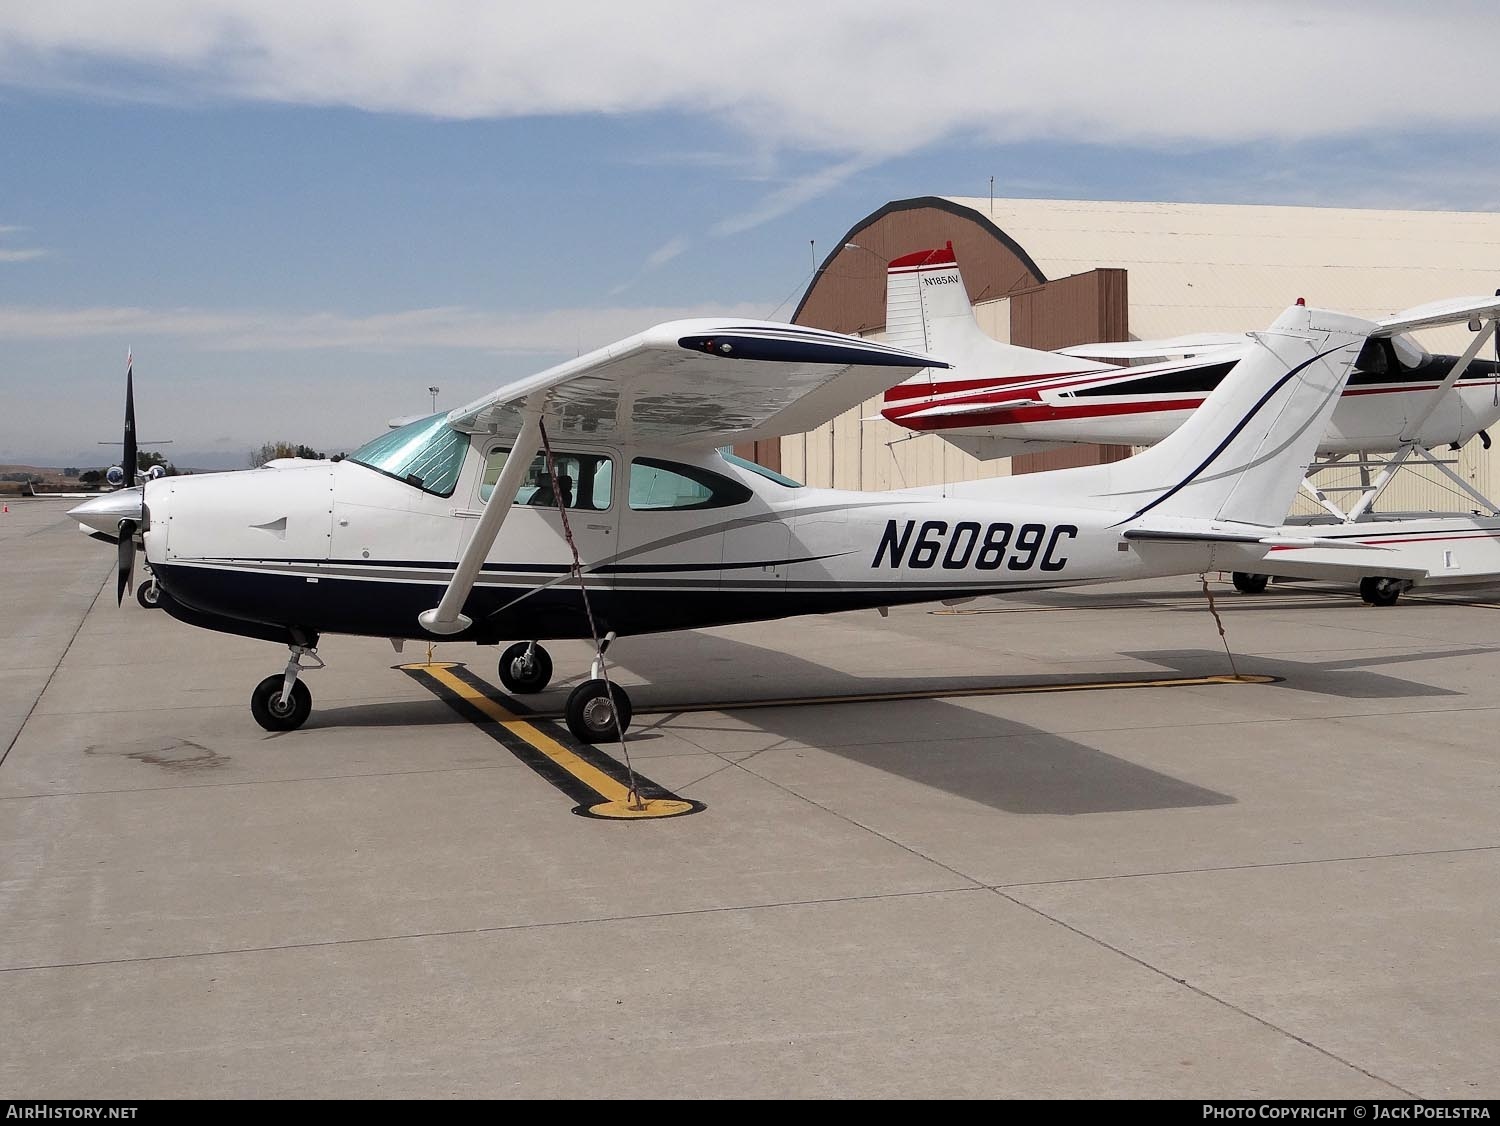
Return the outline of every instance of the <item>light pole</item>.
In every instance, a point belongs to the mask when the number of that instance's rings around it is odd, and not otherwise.
[[[432,410],[434,414],[436,410],[436,398],[440,388],[436,386],[429,386],[428,390],[432,398]]]

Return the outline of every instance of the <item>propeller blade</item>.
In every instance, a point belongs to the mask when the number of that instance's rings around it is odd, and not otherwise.
[[[125,594],[131,585],[135,550],[134,540],[137,524],[134,520],[126,519],[118,523],[117,590],[117,605],[121,605]]]

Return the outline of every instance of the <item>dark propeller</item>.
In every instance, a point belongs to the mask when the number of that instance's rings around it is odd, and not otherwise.
[[[136,520],[124,519],[118,523],[117,604],[122,604],[124,595],[131,587],[135,550],[135,536],[138,526]]]

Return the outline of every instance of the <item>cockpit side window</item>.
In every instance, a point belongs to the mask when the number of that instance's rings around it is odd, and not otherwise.
[[[534,457],[516,494],[515,504],[556,509],[560,492],[563,508],[603,511],[610,507],[612,483],[612,460],[608,455],[554,452],[553,459],[558,490],[554,491],[545,455],[539,454]],[[510,454],[509,448],[495,448],[487,454],[480,487],[480,500],[487,502]]]
[[[1365,342],[1357,358],[1354,366],[1357,371],[1371,375],[1386,375],[1389,369],[1389,360],[1386,342],[1379,338],[1369,338]]]
[[[402,481],[425,492],[444,497],[452,496],[470,441],[469,436],[448,426],[445,414],[436,414],[404,425],[367,442],[349,455],[346,459]]]
[[[697,510],[732,506],[746,502],[754,495],[748,486],[703,468],[654,458],[635,458],[630,465],[629,503],[631,510]]]

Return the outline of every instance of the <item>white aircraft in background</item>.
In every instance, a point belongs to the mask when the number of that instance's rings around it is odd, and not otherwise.
[[[1475,358],[1494,334],[1500,297],[1440,300],[1384,319],[1368,334],[1301,486],[1342,529],[1334,532],[1327,518],[1297,518],[1287,534],[1315,527],[1323,539],[1337,538],[1345,545],[1399,545],[1403,558],[1372,557],[1359,585],[1362,598],[1374,605],[1390,605],[1411,585],[1477,585],[1500,577],[1500,509],[1432,450],[1442,444],[1456,449],[1477,434],[1488,449],[1487,428],[1500,419],[1500,363]],[[1102,343],[1044,352],[1000,343],[979,329],[950,242],[943,250],[917,251],[888,265],[886,343],[925,350],[949,362],[945,372],[926,371],[885,392],[882,415],[917,433],[934,433],[976,457],[988,459],[1082,443],[1149,445],[1165,440],[1256,349],[1260,334],[1202,334],[1169,340]],[[1427,465],[1476,505],[1471,512],[1404,519],[1381,513],[1379,531],[1364,526],[1378,516],[1372,507],[1400,469]],[[1269,554],[1275,568],[1256,572],[1234,569],[1234,586],[1243,592],[1263,592],[1270,578],[1328,578],[1346,574],[1355,556],[1283,546]],[[1466,322],[1476,336],[1461,356],[1428,354],[1406,334],[1422,329]],[[1360,484],[1337,489],[1317,484],[1316,475],[1337,468],[1360,470]],[[1171,359],[1132,368],[1100,362],[1101,357]],[[1337,490],[1359,494],[1356,502],[1342,507],[1329,498]]]
[[[1198,334],[1166,340],[1086,344],[1048,352],[999,343],[978,327],[951,245],[900,257],[888,265],[886,343],[942,356],[951,366],[941,377],[927,372],[885,392],[882,416],[917,433],[934,433],[981,460],[1083,444],[1152,445],[1176,429],[1253,346],[1248,334]],[[1312,478],[1334,467],[1394,469],[1411,459],[1445,470],[1446,461],[1430,452],[1438,447],[1458,448],[1477,435],[1488,449],[1488,428],[1500,421],[1500,362],[1475,358],[1494,330],[1485,326],[1462,356],[1429,354],[1406,333],[1426,327],[1470,321],[1474,328],[1500,305],[1491,297],[1441,301],[1387,318],[1365,343],[1309,471],[1308,492],[1333,516],[1354,520],[1379,497],[1373,482],[1348,510],[1335,506]],[[1453,473],[1450,481],[1490,511],[1496,508]],[[1136,367],[1104,362],[1103,358],[1158,361]],[[1379,454],[1396,455],[1377,463],[1347,460]]]
[[[287,667],[254,687],[250,710],[268,731],[297,728],[312,709],[301,665],[327,634],[511,644],[500,658],[499,678],[510,692],[540,692],[553,670],[542,639],[594,639],[593,676],[572,690],[564,709],[569,728],[588,743],[622,735],[632,712],[627,693],[609,681],[603,653],[613,637],[1111,581],[1253,566],[1276,546],[1330,546],[1322,539],[1278,530],[1358,353],[1378,324],[1294,305],[1266,331],[1250,334],[1244,356],[1187,421],[1151,449],[1125,461],[1046,473],[884,493],[811,489],[720,451],[727,444],[805,431],[921,370],[947,367],[929,356],[847,336],[767,321],[699,320],[667,323],[501,389],[473,403],[382,434],[338,462],[157,480],[77,506],[71,515],[118,540],[122,597],[140,535],[167,613],[188,624],[288,645]],[[552,494],[537,504],[530,480]]]

